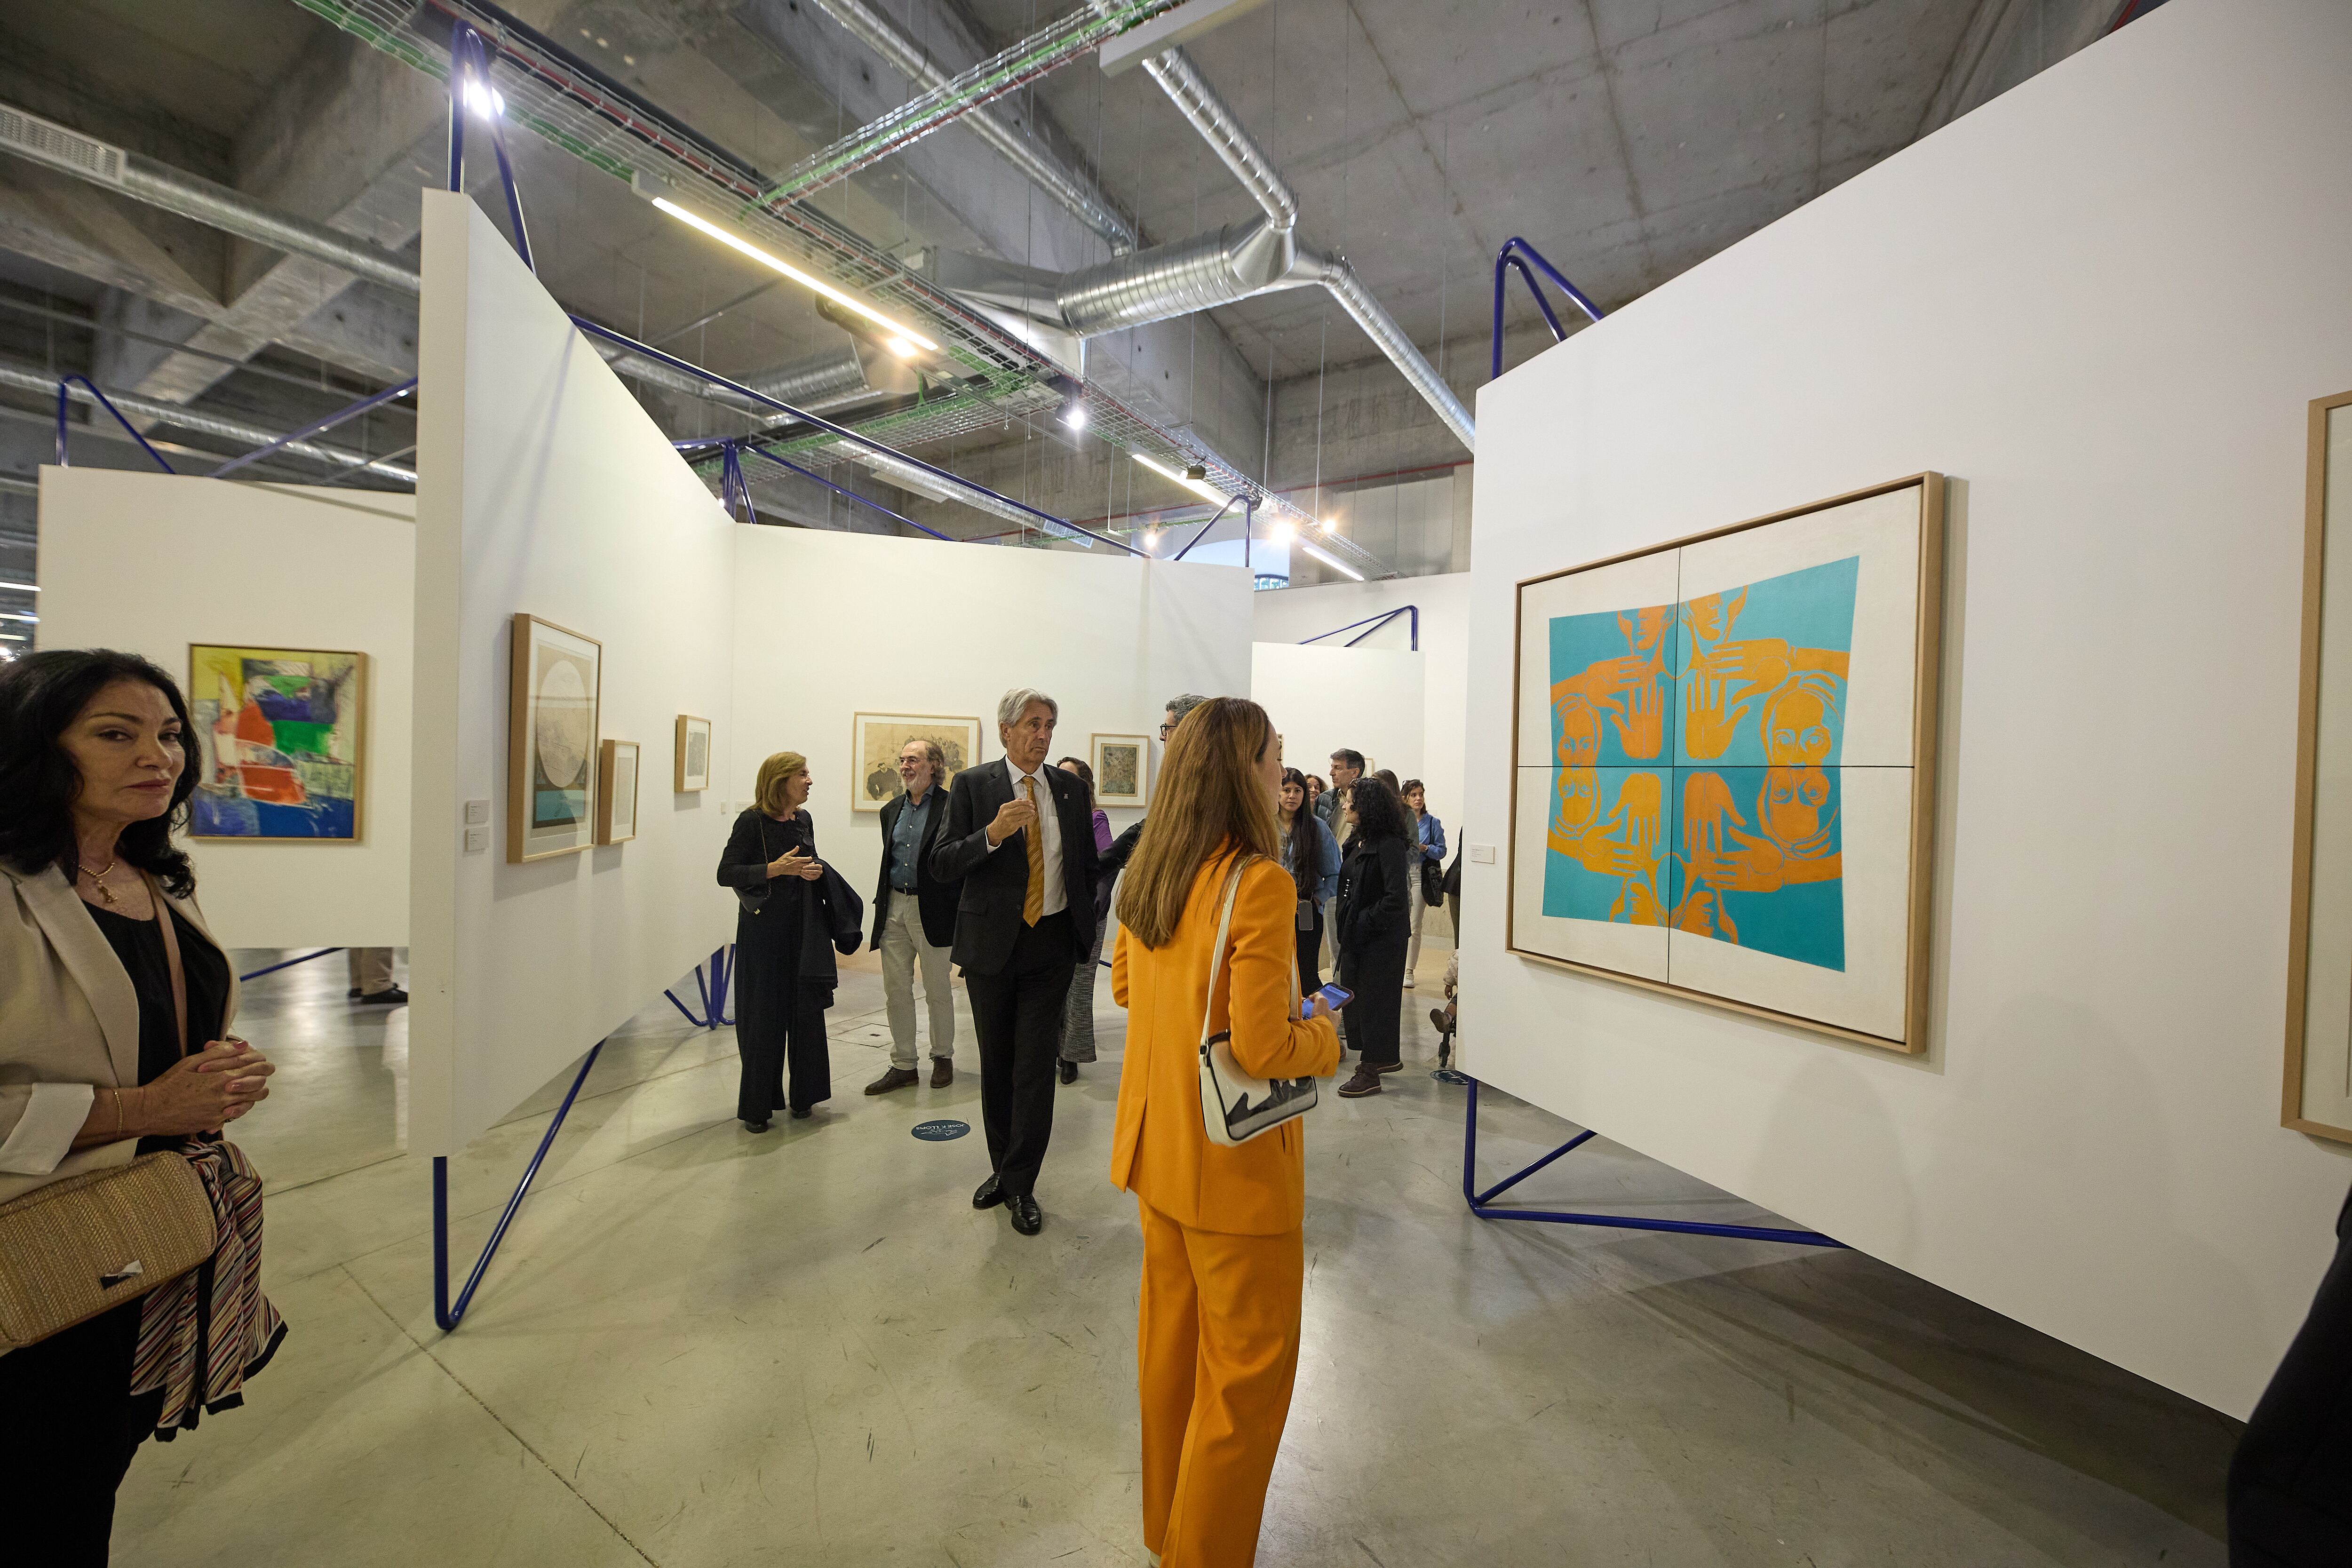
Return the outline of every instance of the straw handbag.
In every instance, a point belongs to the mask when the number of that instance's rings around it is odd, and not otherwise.
[[[195,1167],[179,1154],[161,1151],[138,1158],[127,1166],[94,1171],[51,1183],[0,1205],[0,1353],[34,1344],[180,1277],[203,1264],[217,1247],[218,1221]],[[169,909],[157,890],[154,899],[171,973],[180,1043],[186,1050],[186,993],[176,935]]]

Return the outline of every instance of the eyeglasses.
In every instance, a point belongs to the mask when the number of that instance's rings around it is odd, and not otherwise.
[[[1159,738],[1164,742],[1170,738],[1175,726],[1171,724],[1164,723],[1159,728]]]

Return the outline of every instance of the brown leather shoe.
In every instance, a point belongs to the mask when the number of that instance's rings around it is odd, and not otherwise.
[[[932,1062],[932,1071],[929,1087],[939,1089],[950,1086],[954,1078],[954,1069],[951,1058],[937,1056]]]
[[[864,1092],[867,1095],[878,1095],[918,1084],[920,1076],[913,1069],[901,1069],[894,1066],[887,1069],[880,1077],[866,1087]]]
[[[1381,1073],[1377,1068],[1369,1064],[1360,1064],[1355,1074],[1336,1091],[1341,1098],[1359,1098],[1383,1092]]]
[[[1400,1061],[1373,1064],[1373,1070],[1382,1074],[1391,1073],[1401,1070],[1402,1064],[1401,1058]]]

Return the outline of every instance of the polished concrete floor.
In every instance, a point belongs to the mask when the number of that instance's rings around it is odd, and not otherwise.
[[[347,1005],[341,959],[330,957],[251,984],[241,1028],[284,1065],[275,1098],[239,1130],[268,1181],[268,1279],[292,1336],[240,1408],[139,1458],[121,1493],[115,1562],[132,1564],[866,1565],[1139,1565],[1132,1338],[1139,1242],[1130,1201],[1106,1182],[1121,1015],[1099,997],[1104,1061],[1060,1093],[1037,1239],[967,1203],[986,1168],[982,1141],[918,1142],[918,1121],[979,1118],[967,1017],[953,1088],[861,1095],[886,1061],[878,973],[847,975],[833,1016],[835,1097],[811,1119],[752,1137],[734,1122],[731,1037],[695,1031],[658,997],[607,1047],[460,1331],[443,1336],[432,1323],[429,1163],[399,1153],[394,1125],[406,1014]],[[1407,1067],[1378,1098],[1325,1101],[1311,1119],[1305,1356],[1264,1528],[1261,1563],[1383,1568],[1586,1564],[2220,1564],[2221,1482],[2236,1424],[1860,1255],[1740,1241],[1476,1221],[1460,1197],[1463,1089],[1430,1079],[1432,983],[1412,994]],[[1738,1219],[1759,1211],[1600,1139],[1520,1189],[1544,1201]],[[470,1263],[566,1086],[561,1081],[453,1163],[454,1248]],[[1556,1119],[1492,1093],[1483,1114],[1482,1165],[1497,1174],[1565,1137]]]

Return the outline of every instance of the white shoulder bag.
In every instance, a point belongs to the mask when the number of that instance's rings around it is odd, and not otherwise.
[[[1238,1065],[1231,1050],[1229,1032],[1210,1033],[1214,994],[1241,877],[1255,857],[1240,858],[1226,878],[1209,975],[1200,1047],[1200,1090],[1203,1125],[1212,1142],[1234,1148],[1305,1113],[1318,1103],[1318,1086],[1313,1077],[1269,1079],[1248,1076]],[[1290,991],[1294,1004],[1297,999],[1295,970]]]

